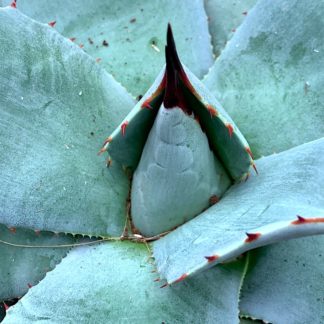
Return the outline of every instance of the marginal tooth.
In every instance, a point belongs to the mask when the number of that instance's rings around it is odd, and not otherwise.
[[[125,136],[126,127],[128,126],[128,121],[125,121],[121,126],[122,136]]]
[[[214,255],[210,256],[206,256],[204,257],[208,260],[208,264],[209,263],[213,262],[219,258],[219,256],[217,255]]]
[[[228,130],[230,138],[231,138],[234,130],[232,125],[230,124],[226,124],[226,126]]]
[[[261,233],[246,233],[247,237],[247,240],[246,238],[245,243],[249,243],[258,239],[261,235]]]

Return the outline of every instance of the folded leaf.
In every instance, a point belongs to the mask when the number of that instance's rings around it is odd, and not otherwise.
[[[250,144],[255,157],[277,153],[324,136],[324,72],[324,45],[323,41],[324,31],[324,1],[292,0],[260,0],[247,16],[243,23],[238,29],[205,79],[205,83],[236,122]]]
[[[250,252],[251,265],[245,278],[241,294],[240,308],[243,314],[247,314],[253,317],[261,318],[272,323],[294,323],[298,324],[313,323],[322,323],[324,319],[323,294],[323,285],[324,279],[323,275],[324,263],[323,247],[324,243],[324,236],[306,238],[284,242],[259,249]]]
[[[128,322],[135,323],[213,323],[217,322],[234,323],[238,322],[238,293],[245,263],[244,258],[237,263],[212,269],[195,278],[173,287],[160,288],[161,284],[158,280],[156,273],[152,273],[153,267],[148,261],[148,254],[145,245],[126,242],[118,242],[89,247],[83,247],[72,250],[64,260],[51,272],[47,274],[45,279],[27,293],[25,297],[14,306],[10,308],[5,319],[4,323],[22,323],[46,320],[59,323],[69,323],[73,317],[73,322],[112,323]]]
[[[250,249],[285,239],[307,235],[324,233],[324,193],[322,189],[324,178],[324,138],[279,154],[260,159],[258,161],[259,176],[253,176],[245,183],[238,184],[231,187],[224,196],[221,201],[163,238],[153,243],[154,254],[159,272],[171,283],[181,276],[191,274],[232,258]]]
[[[210,206],[211,198],[217,202],[230,185],[232,180],[239,181],[246,178],[251,164],[255,169],[250,148],[242,135],[233,122],[207,90],[188,70],[183,68],[177,53],[170,24],[167,33],[167,44],[165,50],[166,68],[158,77],[149,91],[121,123],[119,127],[107,138],[100,152],[107,150],[111,157],[126,167],[134,170],[131,194],[131,207],[133,224],[144,236],[154,236],[172,229],[191,219]]]
[[[124,89],[75,44],[61,36],[50,26],[37,23],[20,13],[17,9],[7,8],[0,8],[0,51],[2,71],[0,75],[0,136],[1,140],[0,161],[0,222],[8,226],[26,227],[35,229],[77,233],[85,233],[91,235],[121,235],[125,220],[125,206],[129,188],[129,182],[120,165],[115,162],[107,173],[105,161],[96,155],[105,134],[114,128],[123,115],[132,107],[133,101]]]

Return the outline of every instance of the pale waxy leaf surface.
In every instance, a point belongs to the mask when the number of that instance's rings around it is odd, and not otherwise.
[[[113,130],[122,118],[133,107],[133,101],[124,89],[75,44],[63,37],[52,28],[34,21],[12,8],[0,8],[0,128],[1,147],[0,152],[0,222],[8,226],[26,227],[41,230],[47,230],[98,235],[120,235],[125,221],[125,203],[129,188],[129,182],[119,163],[114,163],[108,173],[104,158],[96,155],[106,134]]]
[[[318,236],[293,240],[276,244],[250,251],[250,268],[246,275],[241,293],[240,309],[242,313],[250,316],[263,319],[267,322],[284,324],[297,323],[295,324],[324,323],[324,296],[323,292],[324,274],[324,255],[323,251],[324,241],[324,236]]]
[[[323,41],[324,31],[324,1],[290,0],[261,0],[254,7],[230,40],[204,81],[208,88],[212,91],[235,121],[249,143],[253,152],[256,157],[286,150],[292,147],[323,137],[324,133],[324,54],[324,45]]]
[[[181,35],[177,42],[184,62],[200,79],[204,76],[213,63],[212,49],[210,43],[207,20],[202,0],[185,1],[167,0],[161,1],[157,0],[149,1],[140,0],[132,1],[127,0],[119,1],[94,0],[86,1],[81,0],[69,1],[61,0],[55,1],[45,0],[21,0],[16,4],[18,8],[31,17],[45,23],[56,21],[56,29],[66,37],[76,37],[75,42],[84,45],[83,49],[95,58],[100,58],[103,66],[135,96],[143,95],[153,82],[164,62],[165,29],[168,23],[172,24],[175,34]]]
[[[257,160],[259,175],[253,175],[245,182],[232,186],[218,203],[188,222],[153,244],[155,257],[158,269],[161,273],[170,283],[175,281],[184,274],[188,275],[209,267],[215,264],[232,258],[250,249],[277,241],[300,236],[324,233],[324,194],[323,190],[324,172],[324,139],[305,144],[279,154],[270,156]],[[297,215],[307,218],[316,218],[316,222],[298,222]],[[247,237],[246,233],[261,234],[256,237]],[[296,220],[298,224],[291,224]],[[211,257],[210,261],[204,257]]]
[[[237,27],[241,24],[245,17],[249,14],[249,10],[254,6],[257,0],[229,0],[225,1],[221,0],[205,0],[205,8],[208,18],[209,29],[212,37],[213,49],[215,55],[218,56],[226,45],[229,40],[233,35],[236,31]]]
[[[27,292],[30,287],[36,285],[40,280],[44,278],[46,273],[55,267],[67,253],[70,247],[50,248],[38,248],[11,246],[4,243],[28,246],[49,246],[67,244],[72,244],[77,240],[69,235],[50,233],[52,232],[37,232],[30,230],[16,228],[8,229],[5,225],[0,225],[0,288],[0,301],[21,297]]]
[[[148,251],[144,244],[140,244],[125,242],[110,243],[73,249],[52,272],[48,273],[43,281],[33,288],[14,306],[10,308],[5,319],[4,323],[32,323],[36,321],[50,321],[54,323],[69,323],[73,322],[102,323],[163,323],[213,323],[217,322],[228,323],[238,323],[238,295],[245,264],[245,260],[223,266],[216,267],[174,287],[159,288],[163,282],[156,282],[157,273],[151,273],[154,268],[148,260],[149,256]]]

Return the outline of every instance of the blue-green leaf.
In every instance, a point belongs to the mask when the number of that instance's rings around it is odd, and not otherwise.
[[[67,253],[70,247],[48,248],[49,247],[40,248],[40,246],[56,246],[68,244],[73,244],[76,240],[72,236],[47,232],[41,232],[17,228],[10,229],[5,226],[0,224],[0,288],[0,301],[15,298],[20,298],[27,292],[29,288],[37,284],[45,275],[49,271],[55,267]]]
[[[206,74],[213,63],[212,51],[206,16],[202,0],[185,1],[167,0],[135,0],[131,1],[127,0],[118,1],[110,0],[76,0],[72,1],[58,0],[54,2],[50,0],[19,0],[17,4],[18,8],[31,17],[45,23],[56,21],[55,28],[66,37],[76,37],[75,42],[83,45],[83,49],[95,58],[101,59],[101,64],[135,96],[143,95],[151,85],[164,63],[165,34],[167,23],[171,23],[176,34],[180,35],[178,43],[183,55],[184,63],[189,66],[196,75],[201,78]],[[9,4],[10,0],[4,1]]]
[[[155,269],[148,260],[149,255],[145,245],[126,242],[116,242],[90,247],[83,247],[72,250],[65,259],[36,286],[30,289],[23,299],[14,306],[10,308],[4,323],[27,323],[41,321],[47,321],[57,323],[79,322],[94,323],[163,323],[238,323],[238,295],[245,263],[244,259],[235,263],[211,269],[196,277],[173,287],[160,288],[163,282],[156,281],[158,275],[151,271]]]
[[[212,91],[235,121],[251,146],[253,152],[256,157],[279,152],[324,136],[324,54],[324,45],[323,41],[324,33],[324,2],[319,0],[310,2],[306,0],[260,0],[247,16],[226,47],[206,78],[205,83]]]
[[[249,269],[245,278],[241,294],[240,308],[242,313],[253,317],[260,318],[260,317],[268,322],[288,324],[293,323],[299,324],[314,323],[324,323],[324,302],[323,291],[324,275],[323,271],[324,267],[324,257],[323,252],[324,240],[324,236],[306,238],[284,242],[262,248],[249,252],[251,261]]]
[[[324,233],[324,194],[323,190],[324,174],[324,138],[279,154],[266,157],[257,161],[259,176],[252,176],[247,182],[232,186],[226,193],[221,201],[171,233],[154,243],[154,253],[159,271],[164,275],[169,282],[173,282],[184,274],[191,274],[239,255],[247,250],[285,239],[307,235]]]
[[[1,141],[0,158],[0,222],[8,226],[25,227],[37,229],[97,235],[120,235],[123,229],[126,213],[125,204],[129,188],[129,182],[120,165],[114,163],[108,172],[103,158],[98,157],[97,153],[106,134],[112,130],[133,105],[133,101],[124,89],[75,44],[61,36],[51,27],[36,22],[28,18],[15,9],[9,8],[0,8],[0,85],[0,137]]]

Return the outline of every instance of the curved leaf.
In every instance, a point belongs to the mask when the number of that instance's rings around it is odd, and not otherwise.
[[[71,236],[46,232],[41,232],[23,229],[15,228],[8,229],[7,227],[0,224],[0,288],[0,301],[20,297],[24,295],[30,287],[34,286],[44,277],[46,273],[54,268],[68,252],[69,247],[51,248],[28,248],[28,246],[49,246],[75,243],[76,239]],[[13,246],[15,245],[25,245],[26,247]],[[12,245],[5,244],[6,242]]]
[[[320,1],[294,0],[261,0],[251,11],[226,47],[206,78],[205,83],[213,92],[236,122],[240,129],[247,139],[256,157],[282,151],[301,144],[324,136],[324,94],[322,90],[324,86],[324,75],[323,71],[324,63],[324,44],[322,40],[324,35],[324,2]]]
[[[170,284],[175,281],[184,274],[188,275],[229,259],[253,248],[286,239],[306,235],[324,233],[324,194],[323,190],[324,174],[324,138],[319,140],[303,145],[285,152],[258,160],[259,176],[253,176],[247,182],[232,186],[223,197],[221,201],[171,233],[154,243],[154,255],[156,259],[158,269]]]
[[[254,6],[257,0],[229,0],[225,1],[219,0],[205,0],[205,6],[206,12],[208,16],[209,28],[212,37],[213,47],[214,52],[217,57],[226,45],[226,44],[230,39],[235,32],[237,27],[241,24],[245,17],[249,14],[249,10]]]
[[[265,319],[267,322],[287,324],[292,323],[300,324],[313,323],[321,323],[324,321],[323,288],[324,276],[323,272],[324,266],[324,257],[323,252],[324,240],[324,236],[299,239],[274,245],[258,249],[250,252],[250,259],[254,261],[246,275],[242,289],[240,306],[242,313]]]
[[[101,245],[74,249],[68,255],[52,272],[48,273],[45,279],[29,291],[26,296],[15,305],[9,309],[4,323],[24,323],[44,320],[60,323],[70,322],[72,317],[75,322],[105,323],[108,321],[112,323],[128,322],[135,323],[187,323],[191,322],[200,323],[213,323],[217,322],[230,323],[238,323],[238,292],[244,265],[244,259],[237,263],[215,268],[174,287],[160,288],[161,283],[155,282],[156,274],[152,273],[153,266],[148,262],[148,255],[145,245],[126,242],[117,242]]]
[[[208,31],[207,19],[204,9],[202,0],[186,1],[167,0],[159,1],[149,1],[141,0],[131,1],[125,0],[121,1],[79,0],[70,1],[60,0],[54,2],[49,0],[20,0],[17,7],[28,15],[45,23],[53,20],[57,22],[55,28],[67,37],[76,37],[76,42],[84,45],[84,50],[94,57],[101,59],[101,64],[135,96],[145,93],[154,80],[164,62],[165,29],[169,21],[172,25],[174,30],[179,36],[179,47],[184,54],[183,60],[199,78],[205,75],[213,62],[212,53]]]
[[[13,8],[0,8],[0,50],[1,62],[0,85],[0,138],[1,142],[0,161],[0,222],[8,226],[27,227],[36,229],[91,234],[89,235],[121,234],[125,220],[125,202],[128,195],[129,182],[121,167],[115,162],[108,173],[104,161],[96,155],[105,134],[113,129],[133,105],[133,101],[122,87],[74,44],[61,36],[51,27],[37,23]]]

